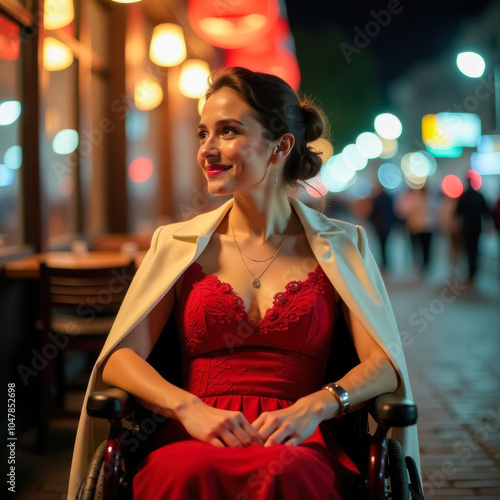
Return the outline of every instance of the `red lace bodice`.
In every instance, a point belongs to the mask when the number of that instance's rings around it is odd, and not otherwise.
[[[220,281],[216,275],[207,275],[196,261],[185,272],[176,311],[177,321],[179,326],[183,356],[183,371],[186,390],[201,396],[229,394],[245,394],[264,395],[293,400],[318,389],[321,385],[332,338],[333,324],[337,313],[332,285],[319,265],[302,281],[290,281],[284,290],[275,294],[273,304],[259,322],[254,322],[247,313],[242,299],[234,293],[231,285]]]

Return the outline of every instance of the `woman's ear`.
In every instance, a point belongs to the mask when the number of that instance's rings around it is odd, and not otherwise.
[[[293,148],[295,141],[294,135],[290,133],[286,133],[279,139],[274,149],[274,154],[273,152],[274,159],[274,163],[279,163],[285,160],[290,153]]]

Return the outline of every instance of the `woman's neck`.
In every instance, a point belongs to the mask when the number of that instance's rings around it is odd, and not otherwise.
[[[269,196],[257,196],[234,194],[234,203],[229,216],[229,222],[232,226],[235,232],[256,238],[263,242],[267,241],[272,235],[281,234],[285,233],[289,224],[293,222],[290,219],[293,211],[285,191],[279,195]]]

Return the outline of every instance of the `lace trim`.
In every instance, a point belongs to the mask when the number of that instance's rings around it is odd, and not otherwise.
[[[272,306],[266,310],[265,314],[258,322],[254,322],[247,313],[242,298],[236,294],[230,284],[222,281],[215,275],[207,275],[199,263],[194,262],[191,267],[199,275],[192,285],[192,293],[199,294],[198,300],[194,301],[195,306],[187,321],[190,333],[194,334],[198,337],[205,326],[204,321],[200,321],[200,317],[204,317],[203,313],[198,311],[199,307],[203,306],[206,313],[216,316],[221,323],[228,324],[233,323],[235,319],[239,321],[246,320],[253,328],[257,328],[259,332],[265,334],[271,331],[286,331],[290,324],[299,320],[301,316],[311,311],[316,303],[316,295],[325,293],[326,288],[330,283],[319,263],[314,271],[310,272],[305,280],[289,282],[285,287],[284,291],[277,292],[274,296]],[[203,301],[201,295],[200,284],[209,285],[203,288]],[[207,290],[212,291],[214,300],[207,296]],[[220,300],[220,294],[224,294],[225,300]],[[202,340],[198,339],[196,345]]]

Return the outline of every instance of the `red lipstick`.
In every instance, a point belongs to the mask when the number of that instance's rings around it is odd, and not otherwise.
[[[216,176],[227,170],[231,168],[231,165],[213,164],[209,164],[211,165],[206,165],[206,172],[208,177],[211,177]]]

